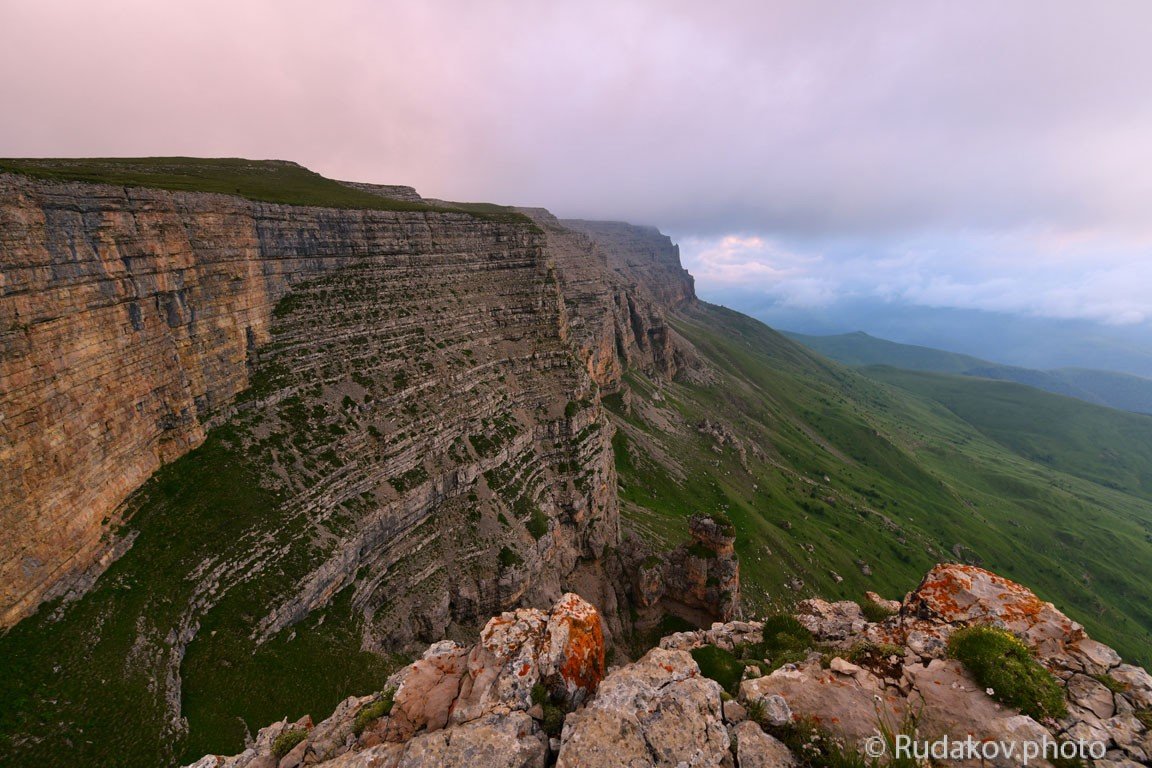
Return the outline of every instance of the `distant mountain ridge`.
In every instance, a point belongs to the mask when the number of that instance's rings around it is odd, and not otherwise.
[[[825,356],[844,364],[855,366],[883,365],[915,371],[951,374],[1016,382],[1049,392],[1079,399],[1094,404],[1132,412],[1152,413],[1152,380],[1126,373],[1083,368],[1060,368],[1049,370],[1039,370],[996,363],[968,355],[921,346],[898,343],[875,337],[863,332],[824,336],[810,335],[784,331],[784,335]]]

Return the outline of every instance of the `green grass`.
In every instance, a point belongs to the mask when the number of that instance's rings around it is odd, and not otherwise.
[[[1026,645],[1006,631],[987,626],[973,626],[958,630],[951,635],[948,645],[949,655],[963,663],[981,686],[992,690],[993,698],[1037,719],[1048,717],[1063,717],[1067,712],[1066,700],[1060,682],[1034,658]]]
[[[273,742],[272,749],[272,754],[277,758],[282,758],[295,747],[307,738],[307,731],[300,728],[293,728],[285,731],[278,735]]]
[[[381,693],[381,697],[375,701],[365,706],[357,713],[354,723],[354,733],[359,736],[369,725],[383,717],[390,714],[393,707],[396,690],[391,687]]]
[[[896,613],[884,606],[870,600],[865,599],[856,601],[865,617],[868,621],[876,623],[882,622]]]
[[[194,192],[204,192],[234,195],[258,201],[301,206],[394,211],[454,211],[485,219],[513,221],[535,227],[528,218],[502,206],[468,203],[436,205],[387,198],[346,186],[291,162],[234,158],[151,157],[147,158],[34,158],[0,159],[0,170],[53,181],[71,181]]]
[[[691,655],[699,667],[702,675],[719,683],[722,689],[730,694],[735,695],[739,687],[745,666],[743,662],[731,653],[713,645],[705,645],[692,650]]]
[[[637,406],[625,413],[620,397],[606,403],[618,430],[613,440],[625,529],[670,546],[680,542],[689,515],[723,511],[735,527],[745,610],[753,615],[786,611],[806,596],[853,600],[868,589],[895,598],[914,588],[933,564],[962,558],[1022,583],[1056,605],[1131,662],[1152,665],[1152,509],[1141,478],[1152,470],[1151,420],[999,382],[885,371],[874,379],[813,354],[760,323],[734,312],[704,304],[673,316],[670,323],[692,343],[717,376],[714,383],[656,382],[636,370],[625,375],[634,402],[659,408],[686,428],[670,429]],[[743,443],[745,457],[691,427],[706,419],[725,424]],[[944,390],[896,387],[897,378],[948,382]],[[988,387],[1010,387],[1008,403],[998,401]],[[963,407],[942,401],[953,391]],[[859,562],[869,563],[873,575],[865,576]]]

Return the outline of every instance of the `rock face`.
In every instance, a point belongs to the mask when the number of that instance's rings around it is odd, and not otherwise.
[[[474,621],[522,601],[553,601],[579,561],[594,563],[619,538],[610,433],[593,388],[615,386],[626,363],[674,375],[690,363],[691,351],[666,328],[658,301],[692,302],[692,281],[678,265],[674,245],[651,229],[583,223],[592,234],[571,231],[544,212],[534,214],[544,228],[513,218],[487,219],[463,213],[342,210],[279,205],[220,195],[45,181],[0,174],[0,464],[0,515],[10,540],[0,557],[0,628],[21,619],[48,597],[79,592],[132,541],[115,539],[115,526],[132,509],[125,501],[156,469],[202,443],[207,429],[247,413],[253,453],[285,423],[275,412],[285,406],[329,414],[296,434],[311,438],[328,429],[338,440],[265,451],[273,485],[292,511],[318,521],[354,506],[356,522],[336,535],[340,543],[292,601],[277,606],[260,627],[264,636],[307,615],[363,571],[408,562],[393,578],[358,586],[356,604],[372,614],[381,603],[370,595],[388,593],[393,610],[415,615],[410,634],[434,640],[454,621]],[[512,530],[488,539],[483,556],[450,546],[427,552],[428,537],[404,535],[465,498],[494,499],[481,521],[508,518]],[[410,188],[352,185],[382,196],[418,202]],[[330,451],[333,467],[303,472],[296,462]],[[461,560],[489,565],[458,576],[440,564]],[[413,573],[423,574],[419,600],[390,599],[411,591]],[[253,402],[235,401],[255,380],[267,383]],[[506,567],[495,573],[496,552],[506,549]]]
[[[692,537],[692,542],[673,551],[667,557],[667,563],[663,571],[663,597],[694,609],[702,610],[716,620],[727,621],[734,617],[739,605],[739,568],[734,549],[735,532],[731,524],[718,516],[696,515],[689,519],[689,531]]]
[[[793,754],[784,742],[816,725],[803,750],[831,738],[853,753],[882,726],[907,735],[915,718],[915,739],[925,743],[945,737],[1016,744],[1016,759],[1003,756],[989,761],[949,760],[959,765],[1019,765],[1023,746],[1083,739],[1105,751],[1101,766],[1147,765],[1152,754],[1152,733],[1147,725],[1152,679],[1144,670],[1112,661],[1107,647],[1093,644],[1080,632],[1058,650],[1046,644],[1054,627],[1068,627],[1067,618],[1019,585],[968,566],[943,565],[933,570],[922,587],[901,603],[901,614],[878,624],[860,618],[843,603],[808,601],[801,615],[818,639],[848,651],[884,637],[893,644],[909,632],[1007,621],[1050,650],[1041,657],[1065,683],[1070,716],[1039,722],[995,701],[957,660],[943,658],[936,645],[923,654],[904,644],[856,655],[857,664],[832,651],[830,660],[818,650],[802,661],[741,682],[739,700],[722,701],[720,685],[704,677],[689,651],[707,643],[729,650],[762,640],[763,622],[717,623],[707,630],[671,635],[637,661],[602,675],[594,609],[575,595],[565,595],[549,613],[527,610],[506,613],[489,621],[480,643],[470,650],[449,642],[432,645],[420,660],[397,673],[389,683],[398,686],[393,712],[354,735],[355,715],[376,698],[348,699],[331,717],[313,727],[307,717],[291,727],[285,720],[261,731],[248,750],[232,758],[205,756],[194,768],[256,768],[264,765],[275,738],[290,728],[307,729],[307,738],[279,763],[333,766],[464,766],[486,768],[556,765],[562,768],[720,766],[739,768],[792,768],[810,756]],[[539,707],[530,706],[529,689],[558,676],[566,682],[550,688],[568,710],[559,740],[541,733]],[[1110,664],[1111,686],[1087,671],[1094,664]],[[1004,603],[1038,608],[997,616],[996,607]],[[592,659],[577,672],[558,659]]]

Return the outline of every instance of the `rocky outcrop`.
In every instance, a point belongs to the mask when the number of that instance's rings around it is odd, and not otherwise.
[[[728,755],[729,739],[721,714],[721,690],[718,684],[701,676],[696,662],[686,652],[654,649],[638,661],[612,673],[602,684],[596,697],[588,707],[570,716],[565,723],[557,764],[558,768],[595,768],[625,765],[636,767],[719,766]]]
[[[735,550],[736,534],[732,524],[725,517],[718,515],[696,515],[689,518],[687,526],[692,540],[664,555],[637,556],[633,568],[632,593],[638,606],[650,607],[664,600],[671,609],[683,608],[724,623],[734,617],[740,604],[740,567]]]
[[[380,707],[381,695],[347,699],[332,715],[314,727],[308,717],[290,726],[286,720],[263,729],[245,752],[229,758],[207,755],[195,765],[225,768],[250,768],[267,763],[273,756],[278,736],[293,730],[301,732],[300,743],[278,763],[282,766],[321,763],[332,766],[462,766],[544,766],[549,754],[549,739],[543,728],[542,695],[549,706],[569,711],[594,693],[604,677],[604,643],[599,612],[576,594],[565,594],[549,611],[522,609],[492,618],[482,631],[480,641],[470,648],[448,641],[431,645],[421,658],[390,677],[386,689],[392,707]]]
[[[349,699],[328,719],[313,727],[307,718],[292,726],[285,721],[263,729],[246,752],[233,758],[205,757],[195,768],[254,768],[262,760],[280,734],[293,728],[307,730],[305,741],[278,765],[371,766],[467,765],[482,768],[555,764],[564,768],[608,766],[731,766],[735,768],[787,768],[805,763],[828,742],[851,756],[886,729],[890,738],[899,732],[924,743],[942,738],[1016,745],[1016,758],[1000,757],[983,763],[962,758],[948,761],[960,765],[1018,765],[1024,746],[1084,739],[1107,752],[1099,766],[1147,765],[1152,752],[1148,705],[1152,702],[1152,678],[1144,670],[1111,660],[1110,648],[1091,644],[1064,615],[1017,584],[969,566],[942,565],[900,605],[900,614],[877,624],[860,618],[844,604],[810,600],[800,615],[822,645],[800,663],[786,664],[763,676],[748,668],[737,699],[724,702],[719,683],[704,677],[690,651],[707,644],[735,652],[763,641],[763,621],[716,623],[709,629],[668,636],[639,660],[616,669],[594,685],[580,672],[567,679],[589,681],[572,687],[552,685],[551,689],[568,710],[559,739],[541,734],[541,713],[525,692],[569,665],[554,663],[555,658],[589,658],[583,650],[596,648],[596,633],[573,634],[573,626],[595,626],[595,610],[574,595],[566,595],[549,613],[518,611],[490,620],[480,643],[470,650],[448,643],[437,644],[389,682],[398,686],[394,710],[356,736],[355,715],[378,698]],[[918,632],[992,623],[1013,627],[1037,641],[1031,646],[1065,683],[1069,716],[1036,720],[996,701],[958,660],[896,644],[904,627],[915,626]],[[1056,649],[1046,644],[1056,627],[1071,628],[1072,642]],[[487,694],[472,699],[457,682],[473,679]],[[1109,666],[1109,686],[1088,672],[1096,662]],[[1038,609],[995,613],[1004,604]],[[1029,764],[1049,765],[1041,756]],[[411,712],[423,712],[417,725]],[[891,645],[876,645],[882,635]]]
[[[854,602],[831,603],[816,599],[804,601],[796,618],[813,633],[814,638],[839,650],[813,655],[799,665],[786,665],[767,676],[746,680],[741,687],[741,697],[753,700],[782,696],[796,715],[815,718],[856,743],[874,734],[879,723],[899,724],[914,715],[922,739],[938,739],[944,735],[1017,744],[1082,740],[1100,745],[1115,764],[1143,763],[1152,757],[1152,731],[1147,726],[1152,680],[1143,669],[1124,664],[1113,650],[1086,635],[1084,628],[1023,586],[976,566],[944,563],[935,567],[900,605],[898,613],[883,622],[869,623]],[[1062,685],[1069,709],[1066,716],[1038,721],[994,700],[994,692],[981,687],[961,662],[948,657],[948,638],[958,629],[969,626],[993,626],[1006,630],[1024,642]],[[854,665],[835,655],[858,655],[866,661]],[[1133,715],[1144,711],[1145,722]],[[1015,765],[1011,759],[996,764]]]

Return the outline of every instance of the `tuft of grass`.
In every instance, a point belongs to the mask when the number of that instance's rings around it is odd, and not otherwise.
[[[881,605],[870,600],[858,600],[856,601],[864,615],[870,622],[877,623],[882,622],[895,614],[895,612]]]
[[[292,728],[281,733],[274,741],[272,747],[272,753],[278,759],[283,757],[300,743],[307,738],[307,733],[304,729],[296,728]]]
[[[382,693],[381,698],[362,708],[357,714],[354,725],[354,733],[358,736],[372,723],[389,714],[392,709],[396,692],[394,688],[389,688]]]
[[[962,662],[982,687],[993,689],[993,698],[1035,718],[1062,717],[1068,712],[1062,688],[1056,678],[1035,659],[1026,645],[1007,631],[987,626],[973,626],[956,631],[949,640],[948,648],[950,656]]]
[[[732,654],[714,645],[706,645],[692,650],[691,654],[699,667],[702,675],[718,682],[725,691],[735,694],[739,687],[745,666],[744,662]]]
[[[1126,693],[1129,689],[1129,685],[1105,673],[1091,676],[1104,685],[1113,693]]]
[[[1132,714],[1147,728],[1152,730],[1152,709],[1141,709],[1136,711]]]
[[[760,668],[765,675],[788,663],[798,663],[804,659],[808,651],[814,645],[811,633],[791,615],[781,613],[766,617],[763,621],[762,642],[743,645],[736,648],[737,655]]]
[[[874,768],[876,762],[867,758],[860,752],[845,745],[843,741],[824,728],[814,717],[804,717],[783,726],[772,726],[764,730],[786,745],[802,768]]]

